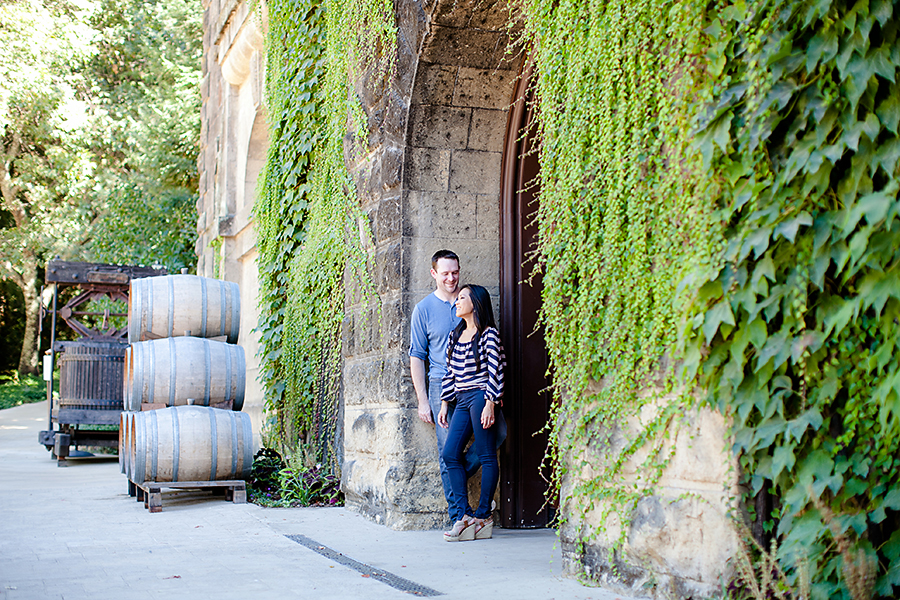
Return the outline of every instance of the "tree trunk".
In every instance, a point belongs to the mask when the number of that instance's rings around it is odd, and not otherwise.
[[[25,329],[18,370],[21,375],[30,374],[36,374],[38,370],[38,323],[40,312],[40,298],[38,292],[38,276],[35,257],[31,256],[24,268],[21,281],[16,281],[23,292],[25,312]]]

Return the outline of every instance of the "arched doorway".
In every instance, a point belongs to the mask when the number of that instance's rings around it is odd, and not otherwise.
[[[546,526],[552,519],[552,508],[545,505],[548,483],[540,472],[548,440],[546,426],[550,409],[551,396],[547,376],[548,358],[542,330],[536,330],[542,287],[540,275],[532,276],[532,263],[527,255],[535,249],[537,229],[534,219],[537,208],[536,177],[539,171],[536,128],[534,122],[532,64],[529,60],[523,65],[509,112],[501,171],[500,220],[500,327],[507,356],[505,412],[509,426],[508,440],[501,450],[500,512],[503,527],[524,528]]]

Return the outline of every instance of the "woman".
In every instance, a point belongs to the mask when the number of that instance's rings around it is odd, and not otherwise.
[[[491,538],[493,525],[491,503],[500,476],[496,452],[497,420],[494,415],[502,404],[505,359],[498,331],[495,326],[490,296],[484,287],[468,284],[461,287],[456,302],[456,313],[462,320],[449,336],[447,355],[447,373],[442,381],[441,408],[438,418],[439,425],[449,430],[442,454],[450,478],[451,494],[451,516],[455,521],[453,528],[444,534],[445,541],[459,541]],[[482,465],[481,491],[478,508],[473,511],[468,503],[467,483],[463,457],[466,444],[474,432],[474,443]],[[449,403],[456,401],[456,407],[449,422],[447,418]]]

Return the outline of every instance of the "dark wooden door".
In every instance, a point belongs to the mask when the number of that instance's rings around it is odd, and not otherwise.
[[[534,217],[537,207],[536,176],[539,170],[532,105],[531,66],[526,64],[519,79],[513,103],[509,113],[501,176],[501,259],[500,328],[507,359],[504,411],[509,429],[507,441],[501,449],[500,512],[503,527],[520,528],[545,527],[551,518],[546,503],[547,480],[541,470],[548,439],[546,429],[551,399],[546,376],[548,361],[543,332],[536,327],[541,301],[541,278],[532,274],[533,262],[528,255],[534,251],[537,233]]]

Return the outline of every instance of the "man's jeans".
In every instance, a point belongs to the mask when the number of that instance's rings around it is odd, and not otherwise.
[[[440,473],[442,485],[449,509],[453,505],[451,492],[450,477],[442,455],[449,431],[441,426],[438,422],[441,406],[440,398],[442,381],[438,379],[431,379],[428,383],[428,397],[435,426]],[[464,462],[467,479],[476,473],[482,464],[473,443],[464,455]],[[497,426],[497,449],[507,437],[507,424],[502,415],[502,411],[498,411]],[[449,404],[447,419],[451,421],[456,402]]]

